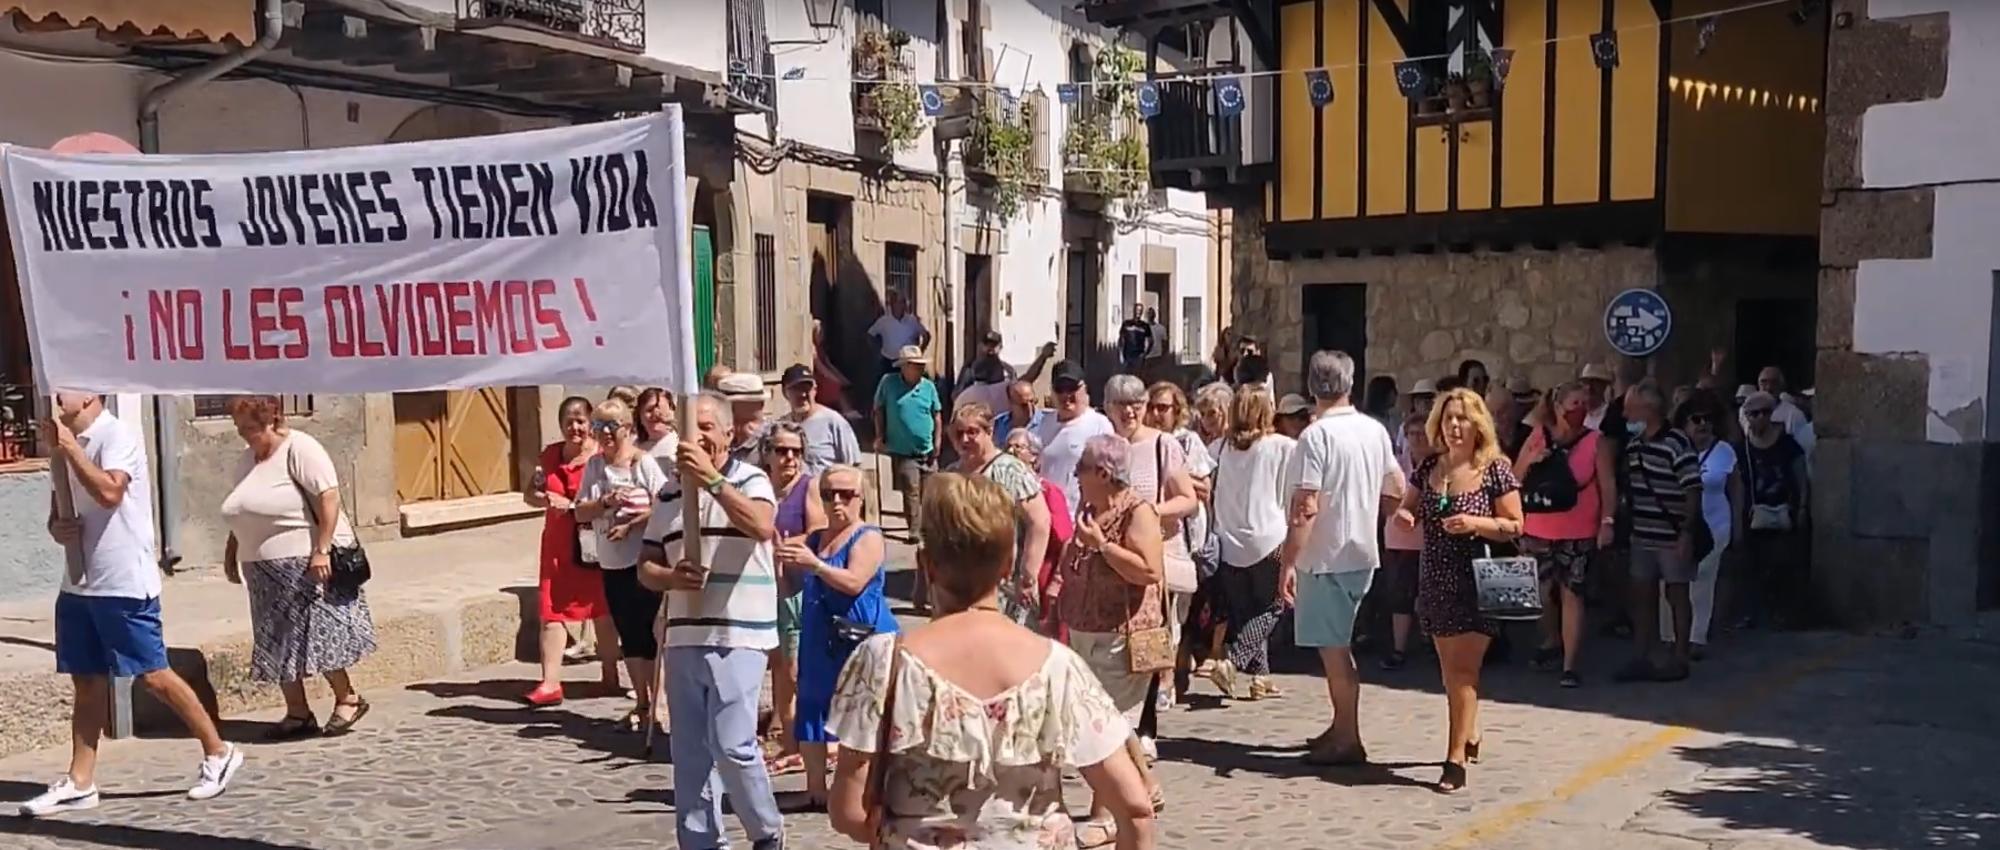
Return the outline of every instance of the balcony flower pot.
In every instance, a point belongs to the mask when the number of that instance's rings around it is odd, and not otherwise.
[[[1469,90],[1466,82],[1461,78],[1454,78],[1446,83],[1442,90],[1449,109],[1453,111],[1468,109]]]
[[[1439,95],[1430,95],[1419,98],[1416,103],[1416,112],[1418,116],[1430,117],[1444,114],[1447,110],[1448,103],[1446,97]]]
[[[1468,78],[1467,85],[1468,106],[1473,109],[1482,109],[1489,108],[1492,103],[1492,87],[1490,79],[1483,77]]]

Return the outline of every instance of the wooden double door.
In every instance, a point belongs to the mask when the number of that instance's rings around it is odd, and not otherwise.
[[[515,390],[504,387],[394,394],[396,479],[398,504],[474,497],[520,490],[515,440],[517,432]]]

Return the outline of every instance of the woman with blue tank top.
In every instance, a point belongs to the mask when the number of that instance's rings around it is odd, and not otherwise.
[[[805,759],[808,803],[822,811],[827,803],[829,745],[837,742],[825,727],[835,686],[842,667],[863,639],[871,635],[897,632],[898,626],[884,593],[886,542],[879,528],[863,521],[864,476],[854,467],[834,466],[818,478],[818,495],[826,508],[827,528],[807,535],[806,541],[784,543],[777,554],[791,578],[803,585],[799,643],[797,648],[798,682],[794,732]]]
[[[781,420],[773,423],[762,438],[762,460],[779,500],[774,519],[779,544],[804,542],[808,534],[826,527],[825,512],[804,461],[805,434],[798,424]],[[779,647],[769,658],[773,684],[773,711],[780,751],[770,755],[770,772],[777,776],[801,771],[804,765],[795,733],[794,711],[798,666],[799,621],[802,581],[782,573],[778,577],[779,606],[778,613]]]

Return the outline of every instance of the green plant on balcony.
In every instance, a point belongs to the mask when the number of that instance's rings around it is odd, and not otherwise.
[[[1033,159],[1035,107],[1032,102],[1021,102],[1014,111],[999,103],[984,104],[974,116],[972,131],[966,153],[969,166],[991,176],[995,185],[993,210],[1004,220],[1018,216],[1024,202],[1046,182],[1046,171]]]
[[[855,44],[852,63],[857,80],[855,110],[857,124],[881,134],[890,152],[900,152],[909,149],[922,133],[922,106],[919,90],[910,80],[911,67],[904,51],[911,37],[901,30],[892,30],[886,33],[870,31],[861,34]]]
[[[1063,144],[1066,170],[1094,192],[1108,199],[1129,201],[1145,193],[1150,185],[1150,156],[1142,133],[1135,81],[1145,66],[1139,53],[1121,45],[1113,45],[1098,54],[1093,70],[1093,97],[1087,98],[1071,110],[1071,121]]]

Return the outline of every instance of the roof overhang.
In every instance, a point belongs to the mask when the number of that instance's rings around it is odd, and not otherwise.
[[[167,38],[173,40],[251,43],[256,35],[255,10],[256,0],[0,0],[0,15],[14,13],[24,31],[66,30],[93,27],[108,34],[122,35],[135,40]]]

